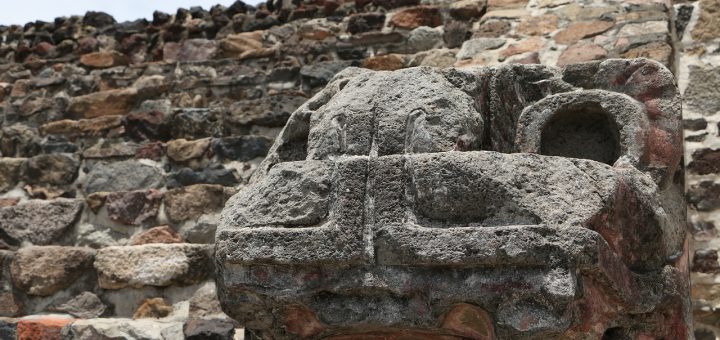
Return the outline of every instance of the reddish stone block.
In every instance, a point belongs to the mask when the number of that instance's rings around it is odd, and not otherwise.
[[[62,328],[69,323],[71,323],[75,319],[55,316],[42,316],[19,320],[17,328],[17,340],[58,340],[62,339],[61,332]]]
[[[427,6],[418,6],[403,10],[395,14],[391,19],[390,24],[395,27],[408,29],[412,29],[421,26],[437,27],[443,24],[441,12],[437,7]]]

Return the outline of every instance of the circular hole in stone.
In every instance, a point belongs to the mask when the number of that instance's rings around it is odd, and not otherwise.
[[[596,103],[586,103],[581,105],[572,106],[556,113],[544,126],[541,136],[541,146],[540,153],[546,155],[588,159],[612,165],[619,158],[620,148],[618,127],[608,114]]]

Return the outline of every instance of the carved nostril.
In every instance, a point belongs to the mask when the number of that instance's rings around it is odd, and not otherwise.
[[[612,165],[619,157],[620,152],[619,133],[617,125],[605,111],[596,103],[587,103],[580,106],[570,107],[555,114],[545,125],[542,131],[540,153],[544,155],[589,159]]]

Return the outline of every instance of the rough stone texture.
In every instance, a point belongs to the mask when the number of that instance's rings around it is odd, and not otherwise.
[[[183,339],[183,324],[180,322],[156,322],[152,320],[136,320],[116,318],[117,319],[92,319],[75,321],[66,326],[62,332],[62,339],[83,340],[106,339],[127,339],[150,340],[160,340]]]
[[[45,296],[53,294],[69,286],[92,267],[95,251],[89,248],[49,246],[23,247],[15,254],[12,264],[12,277],[14,285],[27,294]]]
[[[178,222],[197,218],[202,214],[220,210],[225,202],[227,197],[233,193],[226,193],[226,190],[221,185],[211,185],[199,184],[171,190],[165,193],[165,212],[171,221]]]
[[[117,192],[113,192],[107,195],[105,199],[105,205],[110,219],[125,224],[141,224],[149,219],[155,218],[158,212],[162,196],[160,192],[153,189],[145,191]]]
[[[579,23],[600,21],[613,27],[577,41],[577,45],[596,44],[607,52],[594,55],[605,58],[644,57],[659,61],[673,70],[685,100],[683,110],[684,121],[698,121],[685,130],[686,153],[685,166],[691,198],[689,227],[693,232],[692,249],[710,254],[718,252],[717,233],[720,217],[717,210],[697,211],[697,207],[712,207],[714,191],[700,188],[700,183],[717,183],[717,151],[720,147],[715,74],[718,68],[717,5],[713,0],[689,1],[639,0],[628,1],[506,0],[419,1],[415,0],[364,0],[355,2],[303,0],[260,2],[252,6],[239,2],[208,8],[183,9],[154,13],[153,18],[119,23],[106,13],[92,12],[79,16],[0,27],[0,207],[13,207],[37,198],[50,202],[67,197],[84,201],[90,207],[48,244],[102,247],[132,244],[133,239],[155,225],[169,224],[189,243],[213,243],[219,215],[216,209],[198,209],[185,221],[168,220],[162,201],[158,214],[139,225],[125,225],[109,218],[104,199],[111,193],[156,188],[162,192],[196,184],[217,184],[242,190],[291,114],[344,69],[353,66],[394,69],[418,66],[470,67],[520,63],[555,65],[572,45],[559,44],[554,38]],[[154,293],[137,297],[139,289],[102,290],[90,279],[86,288],[105,301],[114,296],[105,315],[129,317],[142,299],[162,295],[174,304],[189,298],[195,286],[151,288]],[[0,282],[0,315],[22,316],[45,311],[81,293],[74,286],[51,297],[26,298],[11,282],[9,273]],[[697,337],[720,331],[716,272],[695,272],[693,276]],[[74,181],[68,184],[27,183],[23,163],[39,155],[66,156],[76,161]],[[168,143],[181,138],[191,142],[210,138],[210,145],[200,157],[176,161],[166,155]],[[418,16],[419,20],[440,21],[436,27],[397,28],[391,22],[398,14],[419,6],[436,7],[438,15]],[[465,41],[481,37],[506,39],[502,47],[482,51],[465,60],[456,57]],[[96,194],[86,191],[87,178],[99,164],[132,163],[106,175]],[[145,165],[154,167],[165,180],[156,185],[124,186],[146,170]],[[563,76],[578,86],[594,88],[587,80],[595,71],[591,66]],[[488,129],[493,145],[484,151],[511,145],[512,134]],[[493,85],[525,93],[526,86],[537,82],[537,78],[519,79]],[[32,244],[0,233],[0,249],[16,250]],[[514,103],[519,96],[511,91],[492,104],[492,112],[506,104],[525,106],[535,100]],[[49,213],[37,220],[44,226],[65,218]],[[710,257],[700,256],[689,263],[712,263]],[[514,123],[494,120],[505,132]],[[548,90],[541,86],[535,96],[546,96]],[[617,329],[607,337],[620,337],[623,330]],[[488,102],[484,98],[474,97],[478,106]],[[428,336],[419,330],[408,337]],[[610,75],[621,84],[625,76]],[[301,148],[291,150],[302,160]],[[652,157],[663,157],[659,148]],[[556,83],[540,80],[545,87]],[[308,315],[298,308],[296,316]]]
[[[148,244],[144,245],[120,247],[107,247],[98,251],[94,264],[99,276],[98,281],[100,287],[106,289],[118,289],[126,287],[161,286],[168,286],[174,284],[186,285],[196,283],[206,278],[213,269],[211,258],[211,249],[204,245],[178,244]]]
[[[451,336],[485,339],[573,338],[644,337],[688,338],[692,329],[682,180],[675,176],[683,154],[679,95],[672,73],[660,64],[646,59],[608,61],[571,65],[563,69],[544,66],[509,65],[491,68],[449,69],[415,68],[391,72],[345,69],[326,88],[295,111],[247,186],[225,204],[216,234],[217,290],[224,311],[263,338],[365,337],[380,333],[385,338]]]
[[[173,307],[165,302],[164,298],[150,298],[152,299],[147,299],[141,304],[133,315],[133,319],[152,318],[162,318],[167,316],[173,311]]]
[[[52,306],[48,309],[53,312],[66,313],[78,318],[87,319],[96,318],[102,316],[107,311],[107,306],[102,302],[98,296],[90,292],[83,292],[78,295],[63,303],[57,306]]]
[[[185,339],[192,340],[230,340],[234,339],[235,333],[235,325],[231,322],[227,320],[209,319],[210,320],[198,319],[194,319],[188,321],[184,326],[184,333]]]
[[[44,340],[52,340],[61,339],[61,331],[65,325],[70,323],[74,320],[68,317],[47,315],[49,316],[39,316],[20,319],[17,325],[17,340],[33,340],[37,339]]]
[[[34,200],[27,201],[11,206],[0,208],[0,228],[3,232],[3,238],[7,238],[7,242],[16,243],[25,241],[37,245],[47,245],[58,239],[69,227],[75,223],[83,208],[82,200],[57,199],[52,201]]]
[[[174,230],[170,226],[164,225],[166,226],[160,226],[149,229],[149,230],[135,236],[131,241],[131,245],[138,245],[156,243],[182,243],[183,241],[182,237]]]
[[[85,191],[88,193],[100,192],[127,191],[140,189],[157,188],[161,187],[163,183],[163,175],[161,170],[156,167],[138,162],[129,160],[125,161],[106,164],[98,164],[94,166],[85,179]]]

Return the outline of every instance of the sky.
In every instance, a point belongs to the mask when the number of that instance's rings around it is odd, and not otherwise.
[[[218,3],[227,6],[235,1],[233,0],[103,0],[2,0],[3,5],[0,11],[0,25],[23,24],[37,20],[50,21],[59,16],[81,15],[88,11],[101,11],[111,14],[118,22],[129,21],[142,18],[152,20],[152,13],[156,10],[174,14],[179,7],[188,8],[194,6],[201,6],[206,9]],[[245,3],[256,5],[261,0],[250,0]]]

